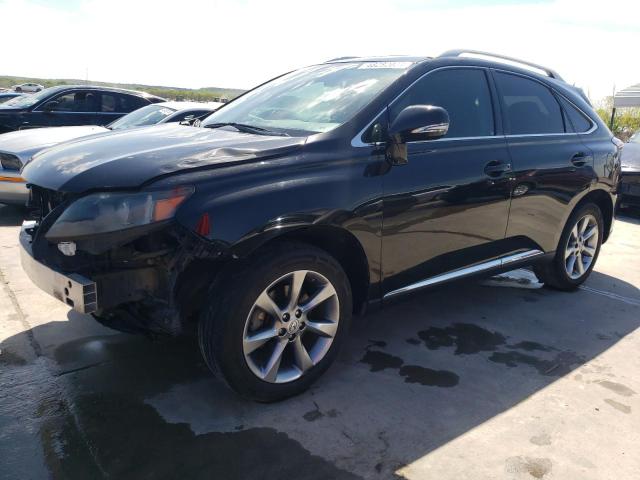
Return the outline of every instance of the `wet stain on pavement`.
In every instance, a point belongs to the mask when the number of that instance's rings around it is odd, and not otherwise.
[[[455,387],[459,382],[459,376],[452,372],[444,370],[435,370],[415,365],[405,365],[400,368],[399,372],[401,376],[405,377],[405,383],[417,383],[424,386]]]
[[[400,358],[383,352],[372,350],[367,350],[360,362],[368,364],[371,372],[376,372],[388,369],[397,369],[400,375],[404,378],[406,383],[415,383],[426,386],[453,387],[459,383],[459,376],[451,371],[441,370],[436,370],[416,365],[404,365],[404,361]],[[313,411],[308,413],[310,415]]]
[[[551,439],[549,435],[545,433],[539,435],[533,436],[530,438],[530,442],[535,445],[540,446],[546,446],[551,445]]]
[[[408,338],[407,340],[406,338],[406,342],[412,345],[419,345],[421,343],[419,339],[412,338]]]
[[[0,364],[16,366],[26,365],[26,360],[19,355],[10,351],[6,349],[0,349]]]
[[[623,404],[612,399],[604,399],[605,402],[617,410],[621,412],[626,414],[630,414],[631,412],[631,407],[627,405]]]
[[[560,352],[554,358],[549,360],[540,358],[529,354],[525,354],[517,351],[511,351],[509,352],[494,352],[489,358],[490,361],[501,364],[511,368],[521,365],[528,365],[535,368],[539,374],[547,376],[563,376],[569,373],[586,360],[573,352]]]
[[[506,473],[513,474],[520,474],[527,473],[532,477],[536,479],[543,479],[552,469],[552,461],[546,458],[534,458],[518,456],[508,458],[505,463],[505,467]]]
[[[305,480],[319,480],[328,478],[346,480],[359,478],[349,472],[342,470],[320,457],[313,455],[298,443],[286,435],[271,428],[249,428],[241,431],[220,433],[214,432],[198,435],[194,434],[187,424],[171,424],[164,421],[153,407],[123,395],[92,394],[79,397],[74,404],[74,412],[81,422],[83,435],[90,439],[96,468],[109,478],[146,478],[169,479],[178,478],[201,479],[222,478],[226,480],[253,478],[295,478]],[[66,473],[69,478],[98,478],[92,475],[80,477],[70,475],[77,456],[68,450],[67,436],[62,429],[63,437],[59,439],[62,450],[56,457],[58,462],[57,471]]]
[[[384,352],[368,350],[359,362],[369,364],[371,372],[376,372],[388,369],[399,369],[404,363],[402,359]]]
[[[376,347],[380,348],[384,348],[387,346],[387,342],[379,340],[371,340],[371,339],[367,342],[369,342],[369,344],[367,348]]]
[[[463,323],[456,323],[451,326],[443,328],[437,327],[431,327],[425,330],[418,332],[418,336],[424,343],[427,348],[433,350],[443,347],[449,347],[455,345],[456,349],[454,353],[457,355],[466,354],[474,354],[484,351],[494,351],[500,346],[505,344],[506,338],[501,334],[497,332],[493,332],[473,324]]]
[[[601,386],[610,390],[617,394],[622,396],[629,397],[636,394],[636,392],[630,388],[624,385],[619,383],[606,380],[602,380],[597,382]]]
[[[546,346],[541,344],[537,342],[529,341],[522,341],[515,344],[507,346],[509,348],[528,351],[543,351],[548,352],[554,350],[552,347]]]

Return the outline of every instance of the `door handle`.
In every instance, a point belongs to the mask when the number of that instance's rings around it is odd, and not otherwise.
[[[575,165],[576,166],[583,166],[589,162],[590,162],[591,158],[591,156],[583,152],[578,152],[571,157],[571,163]]]
[[[487,163],[484,168],[484,172],[489,176],[493,178],[499,177],[506,173],[511,172],[512,168],[510,163],[504,163],[500,161],[495,160]]]

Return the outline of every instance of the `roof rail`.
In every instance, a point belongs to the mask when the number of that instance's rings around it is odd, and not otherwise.
[[[360,58],[356,56],[345,56],[341,57],[333,58],[324,62],[325,63],[329,63],[334,62],[351,59],[358,58]]]
[[[438,58],[445,57],[458,57],[467,54],[475,55],[494,58],[508,61],[509,62],[517,63],[523,65],[545,72],[545,74],[551,78],[563,81],[562,77],[555,71],[551,69],[534,63],[503,55],[475,50],[461,49],[456,49],[447,51],[438,56]]]

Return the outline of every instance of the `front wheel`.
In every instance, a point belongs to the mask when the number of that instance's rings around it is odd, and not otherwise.
[[[602,213],[597,205],[589,203],[580,207],[572,213],[562,233],[554,258],[548,263],[535,266],[534,271],[539,280],[548,286],[562,290],[574,290],[587,279],[594,267],[600,250],[604,231]]]
[[[284,243],[263,251],[246,262],[239,272],[227,276],[211,289],[209,306],[199,325],[199,341],[204,360],[215,373],[220,373],[228,386],[245,397],[264,402],[276,401],[300,393],[309,387],[333,362],[348,330],[352,307],[350,284],[340,265],[326,252],[311,246],[295,243]]]

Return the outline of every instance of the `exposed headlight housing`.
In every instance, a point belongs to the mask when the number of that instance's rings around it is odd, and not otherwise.
[[[0,152],[0,163],[5,170],[9,170],[18,171],[22,168],[22,163],[16,155]]]
[[[49,240],[55,242],[63,240],[77,240],[97,235],[123,231],[171,220],[179,207],[194,191],[194,187],[181,187],[170,190],[152,190],[133,193],[115,192],[110,192],[91,194],[80,198],[69,205],[47,232],[44,236]]]

